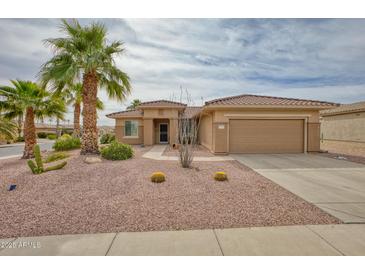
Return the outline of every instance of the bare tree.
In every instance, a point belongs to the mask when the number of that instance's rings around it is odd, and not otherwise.
[[[178,120],[178,134],[177,134],[179,146],[179,159],[181,164],[183,168],[190,168],[194,158],[194,153],[198,144],[198,135],[200,120],[200,114],[195,116],[191,117],[185,112],[180,112]],[[186,89],[185,93],[186,97],[187,105],[192,105],[192,99],[190,95]],[[184,93],[181,87],[180,101],[182,102],[183,97]]]

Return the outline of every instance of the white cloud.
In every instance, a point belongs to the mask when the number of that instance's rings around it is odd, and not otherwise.
[[[169,99],[174,93],[176,98],[181,85],[189,90],[197,104],[201,102],[201,96],[206,100],[243,93],[263,94],[341,102],[351,102],[365,99],[365,35],[365,20],[361,19],[317,20],[263,20],[173,19],[102,19],[109,31],[109,40],[121,40],[125,42],[126,54],[117,58],[117,65],[130,75],[133,88],[132,94],[126,102],[120,103],[108,99],[105,92],[101,91],[100,96],[105,102],[106,109],[99,114],[99,124],[112,124],[113,120],[106,118],[105,114],[123,109],[133,99],[151,100],[164,98]],[[40,65],[48,59],[51,53],[42,43],[42,39],[61,36],[58,30],[59,21],[42,19],[17,20],[0,20],[0,84],[6,84],[9,78],[19,78],[34,79]],[[92,19],[81,19],[82,23],[87,24]],[[73,119],[71,113],[67,119]]]

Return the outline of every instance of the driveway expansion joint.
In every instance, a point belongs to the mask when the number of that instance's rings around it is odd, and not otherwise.
[[[115,234],[109,246],[107,252],[106,250],[105,256],[107,256],[116,238],[118,234],[119,233],[115,233]]]
[[[315,231],[311,229],[308,225],[305,225],[305,227],[320,238],[324,241],[329,245],[343,256],[346,256],[343,252],[336,247],[330,242],[321,235]]]
[[[221,252],[222,256],[225,256],[220,242],[218,237],[216,233],[216,229],[212,229],[214,234],[219,247]]]

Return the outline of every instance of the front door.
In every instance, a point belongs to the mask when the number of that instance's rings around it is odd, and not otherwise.
[[[166,123],[162,123],[159,125],[160,139],[160,143],[168,143],[168,124]]]

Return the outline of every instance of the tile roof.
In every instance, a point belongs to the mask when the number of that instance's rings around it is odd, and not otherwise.
[[[189,106],[187,107],[186,107],[184,111],[184,115],[188,118],[191,118],[198,114],[202,109],[204,107]]]
[[[205,105],[272,105],[295,106],[320,106],[318,107],[327,106],[331,107],[339,104],[337,104],[328,102],[311,100],[298,99],[278,97],[268,96],[264,96],[245,94],[241,95],[221,98],[205,102]]]
[[[339,114],[351,112],[365,111],[365,101],[360,101],[362,102],[358,102],[350,104],[344,104],[336,108],[331,109],[322,111],[319,113],[323,116],[326,116]]]
[[[150,101],[144,102],[139,105],[139,107],[150,106],[157,106],[170,107],[170,106],[174,107],[179,106],[184,107],[188,105],[182,103],[166,100],[157,100],[155,101]]]
[[[123,111],[112,113],[105,115],[109,118],[113,118],[124,117],[132,117],[141,116],[142,118],[142,111],[138,110],[127,110]]]

